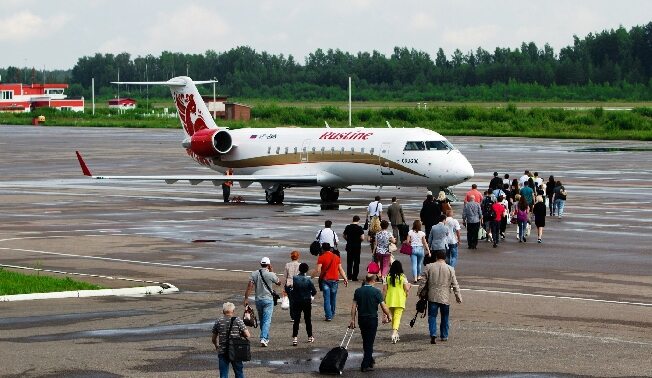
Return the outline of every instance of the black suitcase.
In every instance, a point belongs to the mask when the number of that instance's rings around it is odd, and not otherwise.
[[[347,328],[343,339],[339,347],[335,347],[328,352],[320,364],[319,370],[320,374],[341,375],[348,357],[348,351],[347,349],[355,330],[350,328]],[[343,344],[349,338],[345,345]]]

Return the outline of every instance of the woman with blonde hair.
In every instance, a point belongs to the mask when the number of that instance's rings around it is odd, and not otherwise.
[[[441,213],[446,214],[446,211],[451,210],[452,208],[450,204],[451,201],[448,199],[444,191],[440,191],[436,200],[436,201],[439,206],[441,210]]]
[[[408,233],[405,243],[410,244],[412,248],[412,252],[410,256],[413,276],[413,282],[417,283],[421,274],[425,255],[430,255],[429,247],[426,238],[425,233],[421,231],[422,225],[421,221],[417,219],[413,223],[412,229]]]
[[[538,243],[542,243],[543,230],[545,226],[546,206],[542,196],[540,195],[536,197],[536,202],[533,209],[534,219],[535,217],[535,223],[537,230]]]
[[[391,265],[388,276],[383,286],[383,295],[385,299],[385,303],[390,310],[392,322],[392,330],[391,341],[395,344],[399,339],[398,329],[399,329],[401,317],[406,305],[407,296],[411,286],[403,273],[403,269],[400,261],[396,260]]]
[[[291,318],[294,320],[293,303],[293,297],[291,294],[293,287],[293,277],[299,274],[299,259],[300,255],[299,251],[295,250],[290,253],[291,261],[285,265],[285,273],[284,292],[289,301],[289,310]]]

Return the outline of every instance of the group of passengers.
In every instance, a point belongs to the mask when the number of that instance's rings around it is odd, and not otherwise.
[[[400,341],[398,333],[402,315],[412,285],[404,273],[402,263],[393,256],[398,250],[409,255],[413,285],[422,281],[419,297],[427,301],[429,333],[433,344],[437,342],[437,329],[442,342],[448,340],[450,302],[449,289],[453,288],[457,302],[462,303],[455,272],[457,262],[461,225],[455,218],[451,202],[442,190],[436,197],[429,191],[422,205],[419,215],[408,227],[403,209],[395,196],[385,212],[379,195],[367,207],[364,226],[360,225],[361,218],[356,215],[343,231],[342,236],[346,242],[346,272],[342,266],[339,247],[340,240],[329,219],[315,237],[322,247],[313,271],[306,262],[299,262],[299,251],[293,251],[281,279],[273,272],[270,260],[266,257],[260,261],[260,268],[251,274],[243,303],[247,309],[249,296],[253,291],[260,324],[260,346],[268,347],[269,335],[277,294],[271,287],[283,285],[293,323],[292,332],[292,345],[297,347],[300,321],[303,314],[308,344],[315,341],[312,322],[312,303],[319,290],[323,294],[324,321],[329,322],[335,318],[338,289],[340,278],[346,287],[350,281],[359,281],[362,244],[366,238],[369,242],[371,255],[362,286],[355,290],[350,327],[355,327],[356,317],[362,334],[364,354],[361,371],[374,370],[373,345],[378,325],[378,308],[383,309],[383,322],[392,324],[391,343]],[[532,220],[537,228],[537,241],[541,244],[546,215],[562,217],[567,193],[563,185],[551,175],[546,183],[535,173],[525,172],[521,178],[511,180],[508,173],[501,179],[495,171],[486,191],[482,194],[475,183],[465,195],[461,224],[467,228],[467,240],[469,249],[477,249],[478,240],[485,239],[496,247],[504,238],[508,224],[516,224],[518,242],[526,242],[529,226]],[[236,327],[228,336],[249,335],[243,323],[236,316],[233,325],[229,328],[227,317],[233,316],[232,303],[224,306],[225,317],[217,321],[213,330],[218,355],[221,376],[227,376],[230,363],[237,375],[242,377],[242,362],[228,361],[225,355],[223,338],[228,329]],[[436,323],[437,313],[441,314],[439,328]],[[382,282],[382,291],[372,287]],[[313,282],[311,276],[318,278],[317,288]]]

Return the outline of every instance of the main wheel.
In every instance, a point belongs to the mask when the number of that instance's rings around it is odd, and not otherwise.
[[[324,187],[322,187],[320,191],[320,197],[323,203],[324,202],[328,202],[329,200],[329,192],[328,188]]]
[[[330,202],[334,202],[338,200],[339,196],[339,189],[335,188],[331,188],[331,190],[329,194],[329,200]]]
[[[332,187],[323,187],[320,191],[320,197],[322,201],[323,202],[336,202],[339,197],[339,189]]]
[[[268,204],[280,204],[283,202],[284,198],[284,190],[280,189],[276,191],[266,191],[266,200]]]

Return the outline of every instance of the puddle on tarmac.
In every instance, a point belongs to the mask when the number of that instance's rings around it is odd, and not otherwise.
[[[0,329],[12,329],[29,327],[33,327],[35,324],[41,326],[48,324],[58,324],[56,325],[77,323],[83,321],[92,321],[100,319],[119,318],[123,317],[148,315],[156,312],[145,310],[125,310],[123,311],[112,311],[64,314],[59,314],[43,316],[38,316],[16,317],[0,319]]]
[[[218,241],[219,240],[213,239],[196,239],[191,241],[193,242],[191,243],[214,243]]]
[[[652,151],[652,147],[639,147],[633,146],[635,147],[589,147],[572,150],[572,152],[598,152],[602,153],[609,152],[648,152]]]

